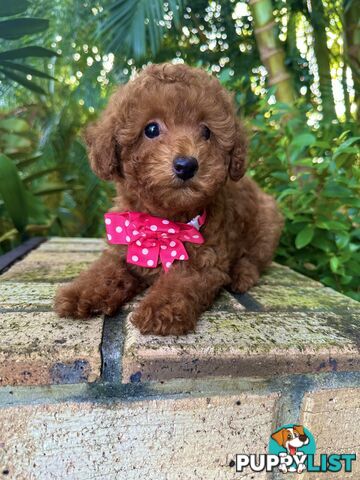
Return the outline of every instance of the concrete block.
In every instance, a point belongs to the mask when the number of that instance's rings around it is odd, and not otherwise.
[[[317,311],[328,311],[341,310],[345,312],[352,311],[359,311],[360,303],[330,288],[324,287],[320,284],[314,285],[310,279],[310,283],[286,284],[271,283],[254,286],[250,291],[251,296],[260,303],[265,310],[278,311],[292,311],[296,310]]]
[[[100,252],[73,252],[54,252],[34,250],[22,260],[16,263],[0,277],[1,282],[11,281],[22,282],[63,282],[71,280],[80,274],[84,270],[94,261],[100,256]]]
[[[86,480],[90,478],[136,480],[143,478],[150,480],[182,480],[186,479],[207,480],[253,479],[253,473],[236,474],[231,462],[237,453],[266,452],[272,428],[272,420],[277,395],[261,396],[241,394],[237,396],[222,396],[193,398],[147,399],[140,401],[113,401],[101,404],[91,403],[69,403],[54,405],[33,405],[5,408],[0,409],[1,438],[0,455],[0,471],[8,471],[9,478],[64,479]],[[265,480],[265,474],[257,474],[256,479]]]
[[[46,252],[97,252],[101,251],[105,249],[106,245],[105,241],[101,239],[83,238],[63,238],[55,237],[40,245],[37,251]]]
[[[311,392],[306,394],[304,398],[300,420],[303,425],[310,430],[315,439],[317,448],[316,461],[319,465],[319,454],[323,453],[327,454],[342,453],[355,453],[358,458],[353,464],[353,471],[345,474],[344,470],[337,473],[321,473],[323,474],[309,473],[305,474],[304,480],[320,480],[324,479],[339,480],[347,479],[358,480],[360,477],[360,464],[359,460],[360,450],[359,440],[360,422],[360,388],[347,388],[343,389],[324,390],[317,392]]]
[[[196,332],[180,337],[142,336],[131,323],[131,314],[126,318],[122,381],[125,383],[133,381],[160,380],[183,377],[195,377],[211,375],[254,376],[267,376],[283,374],[341,370],[350,371],[360,369],[360,357],[355,338],[352,338],[351,325],[356,331],[360,315],[354,315],[344,321],[343,317],[334,313],[316,312],[271,313],[267,312],[235,312],[210,310],[203,315],[196,328]]]
[[[94,381],[99,378],[101,365],[100,346],[101,341],[103,320],[99,318],[85,321],[81,320],[61,319],[51,312],[9,312],[0,314],[0,385],[34,385],[43,384],[89,382]]]
[[[0,282],[0,311],[14,310],[19,311],[47,310],[51,310],[56,290],[59,285],[48,282],[17,282],[9,281],[7,282]]]

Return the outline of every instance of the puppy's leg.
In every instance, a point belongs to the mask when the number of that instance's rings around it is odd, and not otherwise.
[[[232,280],[231,287],[233,291],[244,293],[258,282],[262,270],[270,264],[279,240],[283,225],[283,221],[282,217],[278,211],[275,200],[266,194],[262,193],[260,197],[260,203],[257,215],[253,220],[253,223],[248,227],[245,252],[242,256],[235,261],[231,271],[231,276]]]
[[[237,260],[231,272],[231,289],[235,292],[244,293],[257,283],[259,279],[260,275],[260,270],[256,264],[252,263],[248,256],[249,255],[245,255]]]
[[[79,277],[69,284],[59,288],[56,295],[55,302],[55,311],[62,317],[87,318],[101,313],[111,315],[115,313],[123,303],[129,300],[137,293],[146,287],[127,270],[124,260],[119,256],[110,252],[104,252],[101,257],[97,261],[93,263],[87,271],[81,273]]]
[[[210,306],[219,290],[224,284],[229,283],[229,276],[224,272],[214,267],[201,271],[196,270],[187,265],[173,265],[168,272],[162,273],[150,289],[146,296],[140,303],[132,315],[132,321],[143,334],[174,335],[180,335],[194,329],[199,315]]]

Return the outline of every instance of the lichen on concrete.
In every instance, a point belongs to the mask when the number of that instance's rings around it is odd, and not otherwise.
[[[51,309],[57,285],[52,283],[39,282],[27,283],[8,281],[10,282],[0,282],[0,310],[17,310],[22,311],[35,309],[38,307],[42,309]]]
[[[249,293],[262,305],[264,309],[271,310],[303,310],[326,311],[330,311],[343,309],[345,311],[355,310],[359,309],[359,303],[329,288],[324,287],[316,288],[304,284],[296,285],[281,285],[275,284],[273,285],[260,285],[252,288]]]
[[[0,278],[1,282],[9,281],[24,282],[58,282],[71,280],[84,270],[94,261],[99,257],[100,252],[82,252],[81,254],[73,252],[61,253],[56,253],[56,262],[52,252],[40,252],[36,250],[28,255],[24,260],[16,263],[6,272]]]
[[[101,361],[99,348],[101,340],[103,319],[99,318],[88,320],[60,319],[52,312],[9,312],[0,314],[0,385],[25,384],[37,384],[56,383],[61,371],[75,374],[77,369],[79,372],[78,379],[85,375],[89,380],[93,381],[99,377]],[[85,372],[81,372],[81,362],[85,362],[86,366]]]
[[[101,239],[83,239],[69,238],[62,241],[58,239],[53,239],[40,245],[37,251],[44,252],[84,252],[98,252],[103,251],[106,247],[106,243]]]

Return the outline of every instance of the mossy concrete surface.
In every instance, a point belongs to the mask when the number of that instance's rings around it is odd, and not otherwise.
[[[38,249],[38,251],[43,252],[101,252],[106,247],[106,243],[100,239],[69,238],[63,238],[55,237],[42,244]]]
[[[245,309],[240,303],[244,296],[239,295],[233,296],[228,292],[223,292],[212,308],[203,314],[194,332],[182,337],[141,336],[131,323],[131,311],[126,321],[122,379],[124,383],[131,381],[164,380],[178,377],[215,375],[256,376],[329,371],[355,371],[360,369],[360,304],[345,296],[283,266],[274,263],[264,274],[259,283],[248,292],[246,306],[252,298],[256,308]]]
[[[48,241],[16,263],[0,277],[0,385],[38,385],[66,383],[92,382],[100,378],[101,370],[101,344],[104,319],[99,317],[91,320],[60,319],[53,311],[54,296],[58,287],[74,278],[91,263],[98,258],[105,245],[102,241],[94,239],[64,239],[56,238]]]
[[[131,313],[146,292],[127,304],[112,318],[96,318],[84,321],[58,318],[53,311],[53,298],[58,286],[69,281],[97,257],[106,245],[102,240],[54,238],[43,244],[0,276],[0,477],[12,479],[100,479],[199,480],[268,479],[269,473],[235,472],[235,454],[240,453],[267,453],[271,433],[285,423],[304,424],[316,439],[318,453],[359,453],[360,405],[359,304],[283,266],[273,264],[249,293],[240,295],[223,290],[211,308],[202,315],[195,332],[182,337],[141,336],[131,323]],[[359,468],[356,461],[353,474],[332,474],[331,479],[360,479]],[[282,478],[283,474],[276,471],[271,474],[272,479]],[[305,479],[314,480],[319,476],[303,474]]]
[[[328,371],[334,370],[355,371],[359,369],[359,303],[348,298],[281,265],[273,264],[263,275],[258,285],[245,295],[234,295],[224,289],[211,308],[203,314],[194,332],[180,338],[170,337],[143,336],[131,325],[131,313],[143,295],[123,306],[124,328],[124,346],[121,359],[122,371],[121,381],[125,383],[188,377],[192,378],[221,375],[245,377]],[[102,319],[82,323],[72,319],[60,321],[52,311],[54,295],[58,286],[69,281],[98,257],[105,244],[102,240],[54,238],[45,243],[14,265],[0,277],[0,312],[3,316],[4,337],[9,348],[2,342],[0,353],[10,372],[12,362],[20,366],[18,371],[40,372],[31,377],[14,375],[11,381],[23,383],[50,382],[60,382],[67,365],[72,365],[72,375],[93,379],[93,372],[99,372]],[[62,345],[60,349],[58,335],[66,324]],[[81,362],[89,362],[86,352],[91,352],[93,365]],[[64,363],[47,374],[49,366]],[[79,345],[72,341],[78,335]],[[14,353],[10,360],[11,342]],[[56,360],[48,360],[52,354]],[[38,357],[34,356],[37,347]]]
[[[52,312],[9,312],[0,314],[0,385],[71,383],[76,383],[84,381],[94,381],[100,377],[101,360],[99,351],[102,331],[102,318],[87,320],[60,319]]]
[[[23,282],[16,282],[12,281],[4,282],[0,281],[0,311],[10,311],[14,310],[19,311],[29,311],[45,309],[48,310],[52,308],[54,296],[58,285],[53,283],[41,282],[35,282],[31,283]]]
[[[17,263],[0,277],[2,282],[8,281],[25,282],[63,282],[71,280],[75,277],[100,256],[100,252],[56,252],[55,257],[47,251],[42,251],[36,250],[32,252],[20,262]]]

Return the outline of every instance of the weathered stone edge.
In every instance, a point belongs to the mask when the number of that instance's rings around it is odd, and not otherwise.
[[[150,359],[145,355],[143,357],[140,350],[134,357],[123,357],[121,383],[137,383],[143,381],[167,381],[173,378],[179,378],[188,377],[191,371],[191,378],[197,379],[201,377],[211,376],[250,377],[270,377],[275,375],[294,374],[315,374],[319,372],[341,371],[353,372],[360,371],[360,358],[356,349],[343,352],[333,352],[325,350],[305,353],[300,363],[298,352],[292,353],[286,352],[282,355],[271,353],[239,357],[234,354],[224,353],[220,361],[216,361],[211,356],[203,355],[187,361],[180,357],[167,357],[161,356]]]

